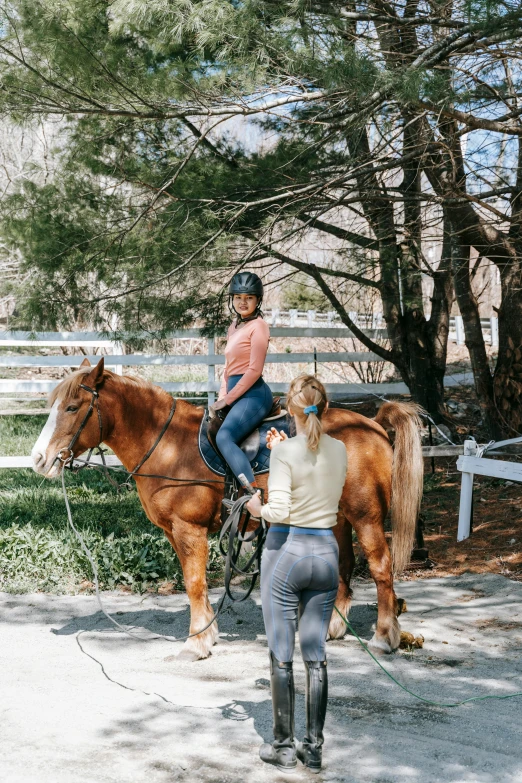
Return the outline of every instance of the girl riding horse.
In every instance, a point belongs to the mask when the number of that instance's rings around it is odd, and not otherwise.
[[[217,435],[216,442],[223,457],[240,483],[248,489],[256,485],[254,476],[249,460],[239,446],[248,435],[269,413],[273,404],[272,392],[262,377],[269,340],[269,327],[263,319],[260,311],[263,295],[263,283],[255,273],[245,271],[237,274],[232,279],[229,290],[232,308],[236,314],[236,318],[229,328],[225,352],[226,362],[218,401],[213,407],[214,412],[228,410],[228,414]]]

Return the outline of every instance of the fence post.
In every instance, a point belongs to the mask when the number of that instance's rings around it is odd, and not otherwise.
[[[313,325],[315,318],[316,311],[314,310],[309,309],[307,312],[308,327],[313,329]]]
[[[463,324],[463,320],[462,316],[459,315],[455,316],[456,337],[456,341],[457,345],[463,345],[465,342],[465,337]]]
[[[272,315],[271,324],[272,326],[276,326],[279,319],[280,311],[278,308],[273,308],[272,311]]]
[[[297,309],[291,309],[289,310],[290,318],[290,324],[289,322],[290,327],[295,327],[298,311]]]
[[[459,542],[466,539],[470,536],[471,528],[471,520],[473,496],[473,484],[474,474],[462,471],[461,486],[457,540]],[[464,443],[464,456],[474,456],[476,452],[476,441],[467,439]]]
[[[123,352],[123,347],[122,343],[118,341],[114,341],[112,344],[112,354],[114,355],[119,354],[120,356]],[[115,332],[118,328],[118,319],[117,315],[113,312],[111,319],[111,329]],[[123,365],[116,365],[114,368],[114,372],[119,375],[123,375]]]
[[[209,357],[213,357],[216,355],[215,344],[215,338],[213,337],[207,340],[208,349],[207,349]],[[208,364],[208,375],[207,377],[209,385],[215,382],[215,364]],[[213,405],[215,401],[215,392],[209,390],[208,395],[208,406]]]
[[[335,311],[328,311],[327,314],[327,327],[331,327],[336,314]]]
[[[112,342],[112,351],[113,355],[117,355],[117,354],[121,355],[123,352],[123,346],[121,342]],[[119,375],[123,375],[123,365],[114,365],[114,372]]]
[[[492,347],[498,347],[499,343],[498,324],[498,317],[492,316],[490,319],[491,339],[491,343]]]

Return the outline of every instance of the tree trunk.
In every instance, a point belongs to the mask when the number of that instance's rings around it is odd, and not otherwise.
[[[408,358],[408,364],[400,367],[401,375],[409,387],[413,400],[421,405],[432,417],[437,424],[445,419],[444,387],[445,361],[440,361],[433,351],[433,343],[429,322],[420,310],[407,310],[404,319],[407,334],[408,348],[406,354]]]
[[[445,418],[444,395],[444,378],[450,306],[452,300],[450,263],[442,264],[440,274],[435,273],[435,284],[433,318],[427,321],[423,309],[420,263],[421,232],[420,185],[420,167],[418,161],[414,160],[405,168],[402,188],[406,197],[403,242],[398,244],[393,205],[384,183],[379,181],[371,168],[361,169],[355,174],[364,214],[377,240],[381,281],[380,290],[386,324],[393,354],[393,361],[411,392],[412,397],[439,423]],[[348,134],[347,138],[352,158],[362,164],[372,159],[366,129]],[[418,125],[408,122],[405,137],[406,151],[418,148],[421,157],[421,146]]]
[[[522,259],[519,255],[517,260],[501,268],[502,304],[498,314],[499,322],[499,349],[494,378],[494,400],[496,413],[499,419],[501,432],[507,438],[522,435],[522,271]]]
[[[469,352],[474,378],[475,389],[485,425],[490,437],[497,439],[502,438],[502,431],[493,396],[493,380],[488,361],[481,325],[477,300],[472,290],[469,265],[470,261],[470,248],[459,243],[457,237],[453,237],[453,265],[455,290],[458,304],[463,319],[465,335],[465,342]]]

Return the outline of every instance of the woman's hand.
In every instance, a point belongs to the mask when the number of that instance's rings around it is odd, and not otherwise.
[[[255,495],[251,497],[251,498],[246,505],[247,510],[250,512],[251,516],[256,518],[260,518],[262,505],[261,500],[261,494],[259,490],[258,490]]]
[[[266,439],[267,447],[271,450],[276,445],[284,440],[288,439],[287,435],[282,429],[279,433],[274,426],[267,432]]]
[[[215,404],[209,407],[209,411],[211,418],[215,417],[218,411],[222,410],[228,407],[228,404],[226,403],[224,397],[223,399],[218,400]]]

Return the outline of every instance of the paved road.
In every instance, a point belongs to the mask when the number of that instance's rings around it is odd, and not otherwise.
[[[258,595],[244,604],[234,606],[220,621],[220,641],[210,659],[190,664],[172,657],[182,646],[158,640],[144,645],[111,630],[92,596],[0,595],[0,780],[4,783],[189,783],[261,783],[291,779],[264,766],[257,756],[258,746],[272,735],[267,653]],[[327,720],[324,773],[316,777],[300,768],[292,779],[335,781],[339,783],[522,783],[522,698],[474,703],[452,710],[428,706],[410,697],[387,679],[352,637],[329,644],[330,706]],[[496,575],[468,576],[401,583],[397,592],[408,601],[410,612],[402,618],[402,628],[425,635],[425,649],[380,658],[399,680],[430,699],[452,701],[489,693],[505,694],[522,689],[522,585]],[[146,597],[107,593],[103,599],[119,621],[152,631],[182,635],[188,627],[186,596]],[[374,585],[358,582],[351,618],[362,638],[370,638],[376,614]],[[304,721],[304,675],[302,662],[296,658],[297,734],[302,734]],[[221,591],[213,591],[214,602]]]

